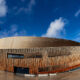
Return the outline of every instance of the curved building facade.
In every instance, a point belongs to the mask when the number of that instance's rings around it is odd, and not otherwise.
[[[39,74],[49,73],[62,72],[71,70],[76,68],[80,66],[80,43],[74,41],[62,39],[49,38],[39,37],[8,37],[10,38],[6,38],[0,39],[0,70],[8,71],[16,73],[33,74],[37,74],[41,73]]]

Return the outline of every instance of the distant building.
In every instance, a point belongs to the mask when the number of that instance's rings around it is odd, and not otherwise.
[[[17,73],[33,74],[37,74],[41,73],[39,74],[50,73],[61,72],[68,71],[75,68],[80,66],[80,43],[69,40],[61,39],[50,38],[38,37],[8,37],[10,38],[6,38],[0,39],[0,70],[1,70]]]

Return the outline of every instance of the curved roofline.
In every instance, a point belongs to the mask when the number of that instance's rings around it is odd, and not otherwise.
[[[25,48],[38,47],[53,47],[66,46],[80,46],[80,43],[79,43],[75,41],[67,40],[65,39],[55,38],[41,37],[35,37],[31,36],[33,37],[29,36],[16,36],[12,37],[8,37],[2,38],[0,40],[0,49],[9,48],[7,49],[12,48],[10,49],[14,48],[18,49],[16,48]]]
[[[41,37],[29,36],[10,36],[12,37],[8,37],[0,38],[1,39],[12,38],[21,37],[34,38],[41,38],[54,39],[65,40],[74,42],[78,42],[77,41],[65,39],[63,38],[57,38],[45,37]],[[79,41],[78,43],[80,43]]]

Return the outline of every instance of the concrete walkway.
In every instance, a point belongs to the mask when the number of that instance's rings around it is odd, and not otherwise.
[[[80,80],[80,70],[75,70],[77,71],[70,72],[60,73],[56,75],[50,76],[45,76],[43,77],[39,76],[41,77],[35,76],[37,77],[32,77],[28,76],[30,77],[26,76],[26,77],[20,75],[16,75],[12,73],[8,72],[0,71],[0,80]]]

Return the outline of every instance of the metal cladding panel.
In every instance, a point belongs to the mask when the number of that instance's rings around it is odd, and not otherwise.
[[[34,47],[32,48],[37,47],[52,47],[65,46],[80,46],[80,43],[68,40],[60,39],[51,38],[37,37],[8,37],[10,38],[6,38],[0,39],[0,49],[18,49],[29,48]]]
[[[29,73],[32,74],[45,73],[49,73],[62,72],[74,69],[78,67],[80,67],[80,47],[78,46],[73,47],[69,46],[67,47],[49,47],[45,48],[47,47],[43,48],[34,48],[18,49],[0,49],[0,70],[8,71],[13,72],[14,72],[14,67],[30,68],[28,69],[30,69]],[[8,54],[20,54],[18,55],[23,54],[24,56],[24,58],[8,58]],[[34,58],[34,55],[38,55],[40,54],[43,56],[41,57],[35,56]],[[32,55],[33,57],[31,57]]]

